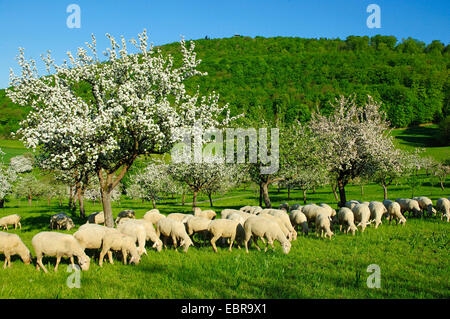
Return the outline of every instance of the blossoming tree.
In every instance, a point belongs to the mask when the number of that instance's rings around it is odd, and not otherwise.
[[[100,182],[102,202],[106,226],[113,227],[111,193],[130,168],[137,157],[141,155],[166,153],[181,137],[181,128],[193,126],[195,120],[201,120],[205,128],[225,125],[231,120],[227,104],[219,106],[217,93],[202,97],[199,93],[187,94],[184,83],[186,79],[203,73],[197,70],[200,60],[196,58],[193,41],[188,47],[183,39],[180,43],[182,58],[179,67],[172,56],[163,54],[160,50],[148,45],[148,37],[145,29],[138,40],[132,39],[131,44],[136,48],[137,54],[129,54],[126,40],[122,37],[120,42],[107,33],[111,45],[104,53],[107,61],[100,61],[97,55],[96,39],[92,35],[92,43],[86,43],[87,48],[79,48],[76,54],[67,51],[69,62],[65,60],[60,66],[56,64],[49,53],[42,58],[49,74],[42,77],[38,76],[35,60],[26,60],[23,48],[19,49],[18,61],[21,68],[21,74],[17,76],[10,70],[10,88],[7,93],[14,103],[30,106],[32,109],[17,132],[26,146],[39,151],[38,161],[42,167],[52,169],[57,168],[69,170],[81,165],[96,172]]]

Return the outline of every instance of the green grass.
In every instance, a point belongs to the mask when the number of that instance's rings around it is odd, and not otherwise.
[[[100,269],[97,259],[91,263],[91,269],[81,274],[81,289],[67,287],[66,281],[70,273],[66,272],[68,260],[63,260],[57,273],[53,272],[55,258],[43,258],[49,273],[37,272],[33,265],[24,265],[18,256],[13,259],[12,268],[0,271],[0,298],[450,298],[449,224],[435,217],[419,219],[409,218],[405,226],[388,225],[386,221],[377,229],[369,228],[363,233],[358,232],[355,236],[342,234],[336,228],[336,236],[331,240],[318,238],[314,233],[298,237],[288,255],[284,255],[278,242],[266,253],[257,251],[253,246],[247,255],[244,250],[235,248],[230,253],[226,247],[220,247],[216,255],[210,245],[190,247],[187,254],[169,249],[158,253],[147,245],[148,255],[143,257],[139,265],[124,265],[116,257],[114,266],[107,263]],[[48,230],[49,217],[54,213],[67,210],[52,202],[50,208],[45,201],[33,202],[33,207],[28,207],[26,201],[12,200],[0,212],[0,217],[18,212],[22,217],[22,230],[8,230],[19,235],[32,251],[31,238],[38,232]],[[257,197],[253,190],[237,189],[223,196],[243,196],[214,202],[214,209],[219,212],[223,208],[240,207],[246,204],[257,204]],[[349,199],[380,200],[382,196],[381,188],[376,185],[366,185],[362,197],[358,185],[351,185],[346,188]],[[119,206],[116,202],[113,207],[113,216],[123,209],[134,209],[138,218],[151,208],[151,204],[123,199]],[[370,289],[366,286],[367,268],[372,263],[381,267],[381,289]],[[191,207],[176,205],[181,198],[175,198],[159,203],[158,207],[162,213],[191,211]],[[336,207],[335,199],[328,189],[318,189],[315,194],[308,194],[308,202],[327,202]],[[417,191],[434,199],[450,194],[425,183]],[[285,190],[270,189],[274,207],[286,201],[287,195]],[[390,188],[391,197],[409,197],[410,189],[400,186]],[[100,206],[87,201],[86,205],[88,214],[100,210]],[[289,203],[300,202],[301,192],[295,190]],[[74,214],[73,219],[77,226],[85,222]],[[210,207],[208,203],[203,203],[202,208]],[[74,229],[65,233],[74,233]]]
[[[5,154],[3,157],[4,163],[9,163],[9,160],[13,157],[29,152],[29,151],[23,144],[20,140],[16,140],[0,139],[0,148]]]

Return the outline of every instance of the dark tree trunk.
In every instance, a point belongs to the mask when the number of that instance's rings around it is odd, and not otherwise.
[[[337,191],[337,184],[332,184],[332,191],[336,201],[340,200],[339,199],[338,195],[336,189]]]
[[[210,207],[213,207],[212,195],[210,192],[208,195],[210,203]]]
[[[387,190],[387,185],[383,183],[382,185],[384,193],[384,200],[387,200],[388,199],[387,195],[388,197]]]
[[[84,192],[82,188],[83,187],[78,187],[77,190],[77,197],[79,205],[80,217],[84,219],[85,217],[84,197]]]
[[[259,206],[262,207],[262,197],[263,189],[262,184],[260,184],[259,197]]]
[[[0,202],[0,208],[4,208],[4,204],[5,200],[3,199],[1,199]]]
[[[152,204],[154,210],[156,207],[156,202],[154,198],[152,198]]]
[[[193,194],[193,207],[196,207],[197,203],[197,197],[198,191],[194,191]]]
[[[185,199],[186,195],[184,191],[183,193],[182,196],[182,206],[186,205],[185,204]]]
[[[111,191],[113,190],[104,190],[101,186],[101,191],[102,203],[105,219],[105,226],[113,228],[114,226],[114,222],[112,213],[111,198]]]
[[[262,186],[262,191],[264,203],[266,208],[271,208],[271,202],[270,200],[268,188],[269,184],[267,183],[263,183]]]
[[[28,195],[28,201],[30,208],[32,205],[32,196],[30,195]]]
[[[303,201],[305,205],[306,203],[306,194],[307,190],[305,189],[303,189]]]
[[[290,193],[291,189],[289,186],[287,190],[288,190],[288,195],[287,199],[290,200]]]
[[[340,179],[338,179],[337,183],[338,185],[340,201],[339,205],[340,207],[344,207],[346,202],[345,185],[344,181]]]

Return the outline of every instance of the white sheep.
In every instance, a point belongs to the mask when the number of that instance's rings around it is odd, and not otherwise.
[[[154,225],[161,219],[164,218],[166,218],[166,216],[160,213],[158,209],[153,209],[151,210],[146,212],[142,219],[144,219],[150,222]]]
[[[181,222],[187,217],[192,216],[194,215],[191,214],[175,213],[171,213],[167,215],[167,218],[171,219]]]
[[[301,226],[301,232],[306,235],[309,233],[309,229],[306,216],[305,215],[302,211],[300,205],[300,209],[294,210],[291,211],[289,217],[294,229],[298,228],[298,226]]]
[[[335,220],[339,223],[340,227],[340,231],[342,231],[342,225],[348,226],[345,230],[344,228],[344,233],[349,233],[347,232],[351,231],[353,236],[357,230],[358,230],[354,223],[354,215],[351,209],[347,207],[341,207],[337,214],[337,216],[335,216]]]
[[[154,243],[152,247],[152,248],[156,248],[156,249],[159,253],[162,249],[162,242],[158,236],[157,237],[155,229],[153,225],[150,221],[143,219],[134,219],[134,220],[127,221],[129,222],[136,223],[141,225],[144,227],[146,234],[146,240]]]
[[[284,235],[285,235],[288,240],[292,240],[292,234],[284,224],[284,222],[281,216],[276,216],[266,213],[261,213],[257,216],[261,217],[268,218],[273,221],[274,221],[278,224]]]
[[[61,259],[61,257],[69,257],[72,265],[74,268],[74,260],[73,256],[77,257],[81,269],[85,271],[89,269],[90,263],[90,258],[85,253],[83,248],[74,236],[56,232],[41,232],[32,237],[32,245],[36,254],[37,260],[36,269],[39,270],[39,267],[43,269],[46,274],[47,270],[42,262],[43,255],[52,256],[56,256],[56,264],[54,270],[56,272]]]
[[[241,214],[235,213],[233,213],[228,215],[227,214],[226,219],[227,219],[236,221],[242,225],[245,223],[246,218],[244,218]]]
[[[108,227],[102,225],[94,224],[84,224],[78,228],[78,230],[72,235],[76,238],[83,249],[100,249],[102,246],[102,242],[103,238],[107,232],[119,232],[117,229]]]
[[[25,245],[19,236],[15,234],[0,232],[0,253],[3,253],[5,256],[5,262],[3,268],[11,267],[11,262],[10,258],[14,255],[19,255],[24,263],[25,264],[30,264],[32,256],[29,250]]]
[[[375,224],[375,230],[382,222],[381,220],[383,215],[387,214],[387,209],[382,202],[374,201],[369,202],[370,218]]]
[[[389,216],[388,218],[389,220],[389,225],[394,217],[395,218],[397,224],[403,224],[403,226],[404,226],[406,222],[406,218],[402,215],[401,211],[401,207],[399,203],[397,202],[385,200],[384,202],[383,200],[383,204],[387,205],[387,208]]]
[[[8,230],[8,225],[14,225],[14,229],[18,229],[17,228],[18,225],[21,230],[21,224],[20,222],[21,218],[22,217],[16,214],[12,214],[14,215],[10,215],[0,218],[0,226],[4,229]]]
[[[316,233],[317,235],[320,230],[322,239],[324,236],[324,234],[326,238],[327,236],[331,239],[332,236],[334,235],[330,227],[331,227],[330,216],[326,213],[319,213],[316,217],[315,221],[316,229]]]
[[[223,209],[220,214],[222,219],[226,219],[228,215],[233,214],[231,213],[241,212],[241,210],[231,209]]]
[[[138,254],[140,255],[144,254],[148,255],[147,254],[145,247],[146,240],[147,236],[147,233],[145,227],[141,224],[133,222],[133,220],[128,220],[126,221],[121,221],[117,227],[117,230],[124,234],[129,236],[133,238],[138,244]]]
[[[441,212],[441,219],[442,221],[445,216],[446,218],[448,223],[450,219],[450,200],[446,198],[440,198],[437,200],[436,207],[437,211]]]
[[[193,216],[194,217],[188,219],[186,223],[186,228],[188,235],[192,236],[194,233],[198,233],[204,236],[205,238],[207,231],[208,233],[208,227],[211,220],[208,219],[203,217]]]
[[[353,209],[353,207],[359,204],[360,204],[360,202],[356,200],[350,200],[345,203],[345,207],[350,208],[348,209]]]
[[[104,224],[105,221],[104,212],[102,211],[100,212],[93,213],[88,216],[88,220],[87,223],[94,224]]]
[[[286,211],[282,210],[274,209],[263,209],[260,214],[265,212],[271,215],[279,217],[282,221],[285,227],[288,229],[289,233],[288,239],[291,240],[296,240],[297,238],[297,233],[295,229],[293,227],[290,220],[289,216]]]
[[[315,220],[318,214],[321,213],[329,214],[330,213],[329,210],[323,207],[319,206],[315,204],[308,204],[304,206],[303,205],[302,211],[303,213],[306,217],[308,221],[308,223],[310,226],[312,222],[315,222]]]
[[[369,220],[371,215],[370,210],[368,205],[366,204],[361,203],[354,206],[352,210],[354,217],[355,222],[359,224],[355,225],[361,227],[361,232],[364,232],[366,226],[370,224]]]
[[[136,240],[133,238],[118,231],[116,232],[107,232],[104,236],[102,240],[102,250],[100,253],[99,262],[99,266],[102,267],[104,257],[107,253],[110,263],[114,264],[111,250],[118,251],[122,251],[123,262],[126,266],[128,253],[131,255],[130,263],[138,264],[140,261],[140,257],[136,245]]]
[[[158,237],[163,236],[163,244],[166,249],[166,241],[168,237],[172,238],[173,243],[175,250],[177,247],[177,240],[180,239],[183,243],[180,245],[184,247],[184,251],[187,252],[189,247],[194,244],[191,239],[188,235],[185,228],[184,224],[181,222],[171,218],[166,218],[158,221],[157,225],[156,234]]]
[[[332,217],[336,216],[336,210],[332,208],[332,207],[325,203],[320,203],[319,206],[325,208],[328,212],[329,217],[334,218]]]
[[[259,206],[245,206],[240,208],[240,211],[243,211],[250,214],[257,214],[261,211],[264,210]]]
[[[418,201],[411,199],[407,199],[399,198],[399,199],[394,200],[400,204],[402,214],[405,214],[405,212],[412,213],[413,213],[414,216],[420,216],[421,214],[421,210]]]
[[[249,240],[253,238],[253,240],[258,250],[260,249],[257,243],[257,238],[266,238],[267,240],[265,250],[266,252],[269,244],[274,248],[273,241],[275,240],[279,241],[285,254],[289,253],[291,247],[291,243],[285,236],[276,222],[269,220],[269,219],[257,216],[252,217],[248,218],[244,224],[245,236],[244,244],[245,244],[246,251],[248,254],[248,244]]]
[[[238,242],[238,246],[240,249],[240,244],[243,240],[245,235],[243,226],[238,222],[233,220],[227,219],[217,219],[210,222],[207,229],[212,235],[211,244],[215,253],[217,253],[217,248],[215,244],[218,239],[222,237],[223,238],[230,238],[230,242],[229,251],[232,251],[232,246],[235,240]]]
[[[436,210],[433,206],[431,199],[427,197],[423,196],[418,196],[420,197],[414,197],[413,200],[416,200],[419,204],[420,209],[423,211],[427,211],[428,215],[431,216],[433,215],[434,217],[436,214]]]

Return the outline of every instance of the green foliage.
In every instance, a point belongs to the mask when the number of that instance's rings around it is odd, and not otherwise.
[[[443,145],[450,145],[450,115],[447,115],[439,124],[439,142]]]

